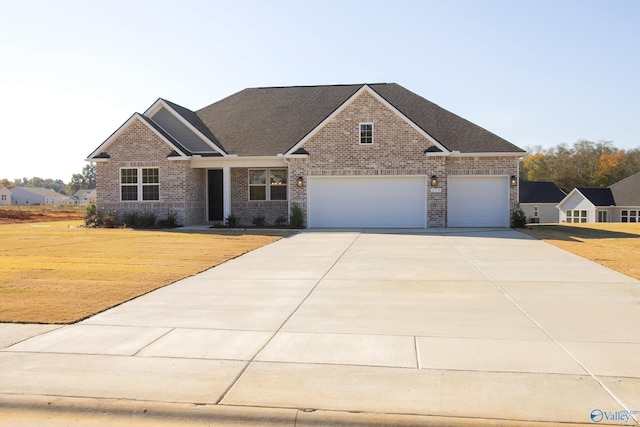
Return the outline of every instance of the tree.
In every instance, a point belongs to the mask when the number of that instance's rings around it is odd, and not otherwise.
[[[579,140],[572,145],[562,144],[544,150],[540,147],[536,147],[532,153],[523,160],[520,172],[521,178],[532,181],[551,181],[566,192],[576,187],[606,187],[628,176],[640,171],[640,149],[636,149],[627,151],[618,149],[609,141],[597,141]]]
[[[81,189],[92,189],[96,187],[96,173],[94,165],[87,165],[82,168],[82,173],[78,174],[73,174],[71,180],[67,185],[67,191],[70,196]]]
[[[95,165],[91,164],[89,164],[84,166],[82,170],[82,174],[85,180],[88,189],[92,189],[96,188],[96,169]]]

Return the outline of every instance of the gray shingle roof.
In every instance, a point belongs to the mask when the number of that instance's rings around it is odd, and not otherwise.
[[[197,114],[192,111],[177,104],[171,102],[165,99],[160,98],[182,117],[199,131],[212,142],[224,151],[224,149],[213,133],[211,131],[200,119]]]
[[[285,153],[309,133],[360,89],[363,85],[350,85],[278,87],[246,89],[195,112],[197,117],[216,139],[216,143],[228,153],[244,156],[264,156]],[[498,152],[520,153],[524,151],[509,142],[421,97],[397,84],[372,84],[368,86],[418,126],[450,151],[459,151],[463,153]],[[169,104],[186,119],[190,116],[189,111],[175,104]]]
[[[503,152],[525,152],[523,150],[500,137],[454,114],[395,83],[390,84],[374,84],[369,86],[417,125],[449,150],[464,153]]]
[[[612,206],[616,205],[612,192],[609,188],[576,188],[579,192],[585,196],[594,206]]]
[[[552,182],[532,182],[520,180],[519,203],[558,203],[563,200],[567,195]]]
[[[267,156],[285,153],[316,127],[359,89],[361,85],[337,86],[283,87],[246,89],[197,111],[197,115],[207,127],[211,129],[227,152],[243,156]]]
[[[625,206],[629,207],[634,206],[640,206],[640,171],[610,186],[611,191],[615,199],[617,206]]]

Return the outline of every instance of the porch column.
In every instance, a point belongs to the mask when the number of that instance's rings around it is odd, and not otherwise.
[[[230,166],[225,166],[222,168],[223,172],[223,219],[228,218],[231,214],[231,183]]]

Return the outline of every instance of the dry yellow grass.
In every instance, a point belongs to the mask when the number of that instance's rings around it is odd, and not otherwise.
[[[571,224],[533,225],[524,232],[563,249],[640,280],[640,223],[590,223],[588,224]]]
[[[278,239],[291,232],[262,233],[257,231],[246,233],[223,231],[205,233],[192,233],[122,229],[93,229],[79,228],[80,222],[48,222],[50,223],[0,225],[0,322],[71,323],[178,280],[197,273]]]

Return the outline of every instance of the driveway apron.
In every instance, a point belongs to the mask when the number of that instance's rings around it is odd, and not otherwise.
[[[325,411],[499,420],[635,425],[640,415],[640,282],[515,231],[502,229],[432,229],[424,230],[306,230],[70,326],[0,324],[0,406],[12,396],[98,399],[205,405],[229,408]]]

